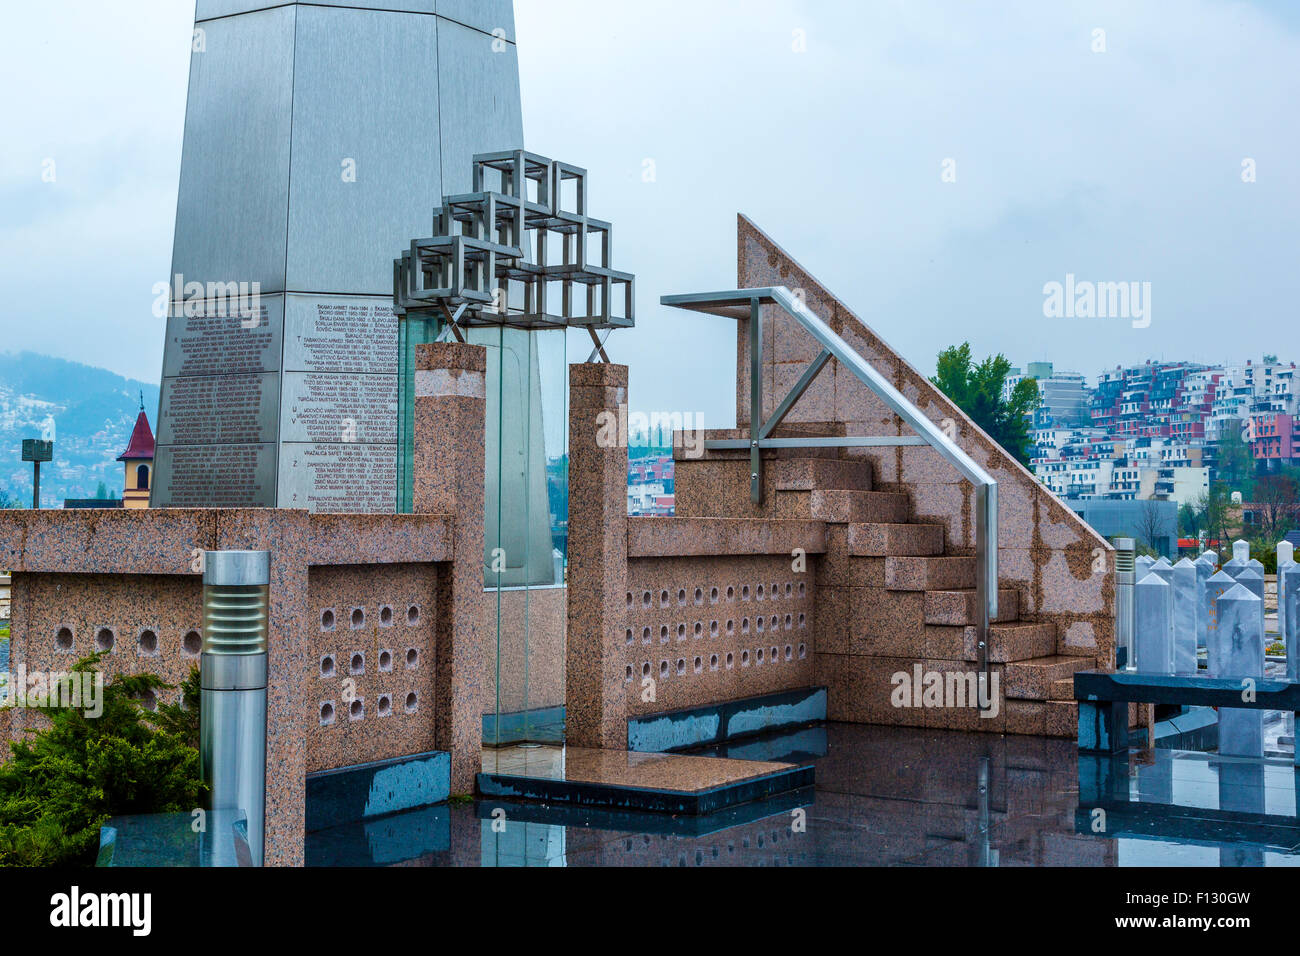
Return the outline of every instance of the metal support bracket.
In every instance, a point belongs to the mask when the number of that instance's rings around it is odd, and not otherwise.
[[[595,347],[586,361],[586,364],[596,364],[598,359],[606,364],[611,364],[611,361],[605,349],[605,344],[612,333],[612,329],[606,331],[606,335],[604,340],[600,339],[595,329],[588,325],[587,329]]]

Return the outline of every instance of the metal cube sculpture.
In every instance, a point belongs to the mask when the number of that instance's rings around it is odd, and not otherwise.
[[[590,331],[634,326],[635,276],[612,269],[612,224],[587,216],[586,170],[521,150],[476,155],[473,161],[473,193],[443,197],[443,204],[433,212],[432,237],[412,240],[409,249],[394,261],[394,309],[401,318],[412,314],[436,316],[460,327],[505,325],[520,328],[587,327]],[[488,188],[495,179],[499,189]]]

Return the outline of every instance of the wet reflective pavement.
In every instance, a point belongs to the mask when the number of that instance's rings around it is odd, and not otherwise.
[[[831,724],[698,751],[704,755],[816,765],[816,787],[702,817],[558,806],[491,799],[434,807],[308,835],[308,865],[521,866],[1130,866],[1300,865],[1300,831],[1296,818],[1296,777],[1289,758],[1250,762],[1174,750],[1138,751],[1117,759],[1080,756],[1073,741],[877,726]]]

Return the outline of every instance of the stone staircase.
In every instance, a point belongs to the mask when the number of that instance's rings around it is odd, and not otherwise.
[[[900,662],[921,662],[934,669],[966,668],[978,660],[976,628],[976,559],[971,550],[951,547],[942,519],[916,515],[906,486],[877,487],[871,459],[844,448],[773,449],[764,452],[763,502],[756,506],[750,502],[748,456],[743,452],[708,452],[700,459],[677,459],[675,485],[678,517],[809,519],[827,522],[827,551],[817,566],[817,653],[872,658],[897,669]],[[989,636],[989,659],[1000,676],[1005,705],[1002,719],[969,725],[991,731],[1074,736],[1078,712],[1073,701],[1072,673],[1097,665],[1093,657],[1059,654],[1056,625],[1021,619],[1021,593],[1005,587],[999,591],[999,614]],[[918,712],[889,714],[872,705],[863,721],[943,726]],[[746,437],[741,431],[709,432],[708,439]],[[864,711],[839,714],[840,719],[861,719]],[[782,437],[803,433],[782,429]]]

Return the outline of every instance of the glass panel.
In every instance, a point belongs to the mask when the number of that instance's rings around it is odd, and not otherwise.
[[[397,495],[396,513],[409,514],[413,512],[413,476],[414,438],[413,431],[415,346],[434,342],[442,329],[441,319],[407,316],[398,318],[398,376]]]

